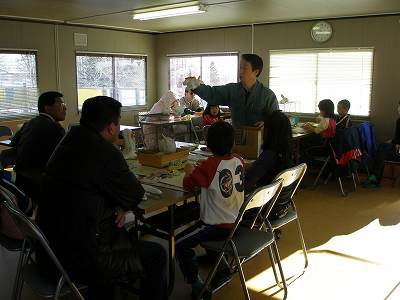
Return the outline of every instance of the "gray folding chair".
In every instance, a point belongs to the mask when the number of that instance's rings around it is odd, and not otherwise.
[[[281,218],[276,219],[274,220],[269,220],[273,230],[274,231],[284,226],[293,221],[296,221],[297,228],[298,234],[304,257],[304,267],[302,271],[299,275],[295,276],[294,275],[294,279],[302,275],[305,271],[308,265],[307,249],[305,243],[303,234],[300,223],[298,213],[296,206],[294,202],[294,196],[307,169],[307,165],[303,163],[291,168],[287,169],[278,174],[275,178],[275,180],[281,179],[282,183],[283,189],[293,187],[290,193],[289,210],[287,214]],[[277,275],[274,271],[275,278],[277,279]]]
[[[12,136],[13,134],[12,130],[8,127],[3,125],[0,125],[0,137],[5,136]]]
[[[71,280],[68,275],[51,249],[47,240],[36,224],[35,224],[19,210],[12,199],[10,192],[3,187],[0,187],[0,195],[3,206],[6,208],[16,224],[25,237],[22,248],[21,254],[19,258],[17,272],[15,280],[12,300],[20,300],[24,281],[34,291],[39,295],[46,298],[51,298],[56,300],[61,296],[73,293],[79,300],[85,300],[79,290],[86,289],[86,285],[75,285]],[[57,284],[42,276],[38,269],[36,264],[31,256],[32,252],[32,247],[35,243],[41,245],[47,253],[58,270],[61,274]]]
[[[284,300],[287,296],[287,288],[280,261],[280,257],[272,229],[267,219],[268,215],[272,208],[282,189],[282,178],[269,185],[260,188],[253,192],[244,202],[241,207],[233,228],[226,240],[218,241],[209,241],[201,243],[201,247],[219,253],[213,267],[209,273],[206,281],[198,299],[200,299],[202,294],[206,291],[221,261],[226,254],[234,257],[236,263],[235,267],[239,273],[242,287],[244,293],[245,299],[249,300],[250,298],[243,273],[242,264],[250,260],[263,250],[268,248],[272,267],[275,271],[275,261],[278,266],[283,285],[284,293]],[[256,209],[257,213],[250,227],[239,226],[245,211],[252,208]],[[268,211],[265,215],[261,217],[264,223],[259,229],[254,226],[260,215],[261,211]],[[261,227],[265,227],[269,230],[260,230]],[[280,284],[279,279],[276,284]]]

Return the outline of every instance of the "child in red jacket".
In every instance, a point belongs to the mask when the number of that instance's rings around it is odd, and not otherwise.
[[[211,125],[217,122],[222,121],[220,109],[218,105],[207,105],[207,106],[203,113],[203,117],[202,126]]]

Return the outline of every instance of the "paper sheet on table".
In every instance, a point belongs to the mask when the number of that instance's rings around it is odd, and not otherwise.
[[[183,179],[185,174],[184,172],[180,172],[179,175],[170,177],[162,178],[159,181],[159,183],[161,183],[177,187],[182,188],[183,188]]]
[[[211,156],[213,155],[212,152],[206,151],[204,151],[200,149],[197,149],[191,152],[197,154],[204,156]]]

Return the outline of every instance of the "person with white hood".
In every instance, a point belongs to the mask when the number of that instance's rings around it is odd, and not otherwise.
[[[172,91],[168,91],[155,103],[151,109],[148,114],[150,115],[157,114],[161,114],[168,115],[172,114],[176,115],[180,115],[180,108],[179,103]],[[147,150],[158,150],[158,146],[157,127],[150,125],[143,125],[144,142]],[[159,116],[148,116],[145,121],[154,121]]]

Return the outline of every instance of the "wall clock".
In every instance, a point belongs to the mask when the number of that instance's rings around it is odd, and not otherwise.
[[[311,31],[311,35],[312,39],[316,42],[321,43],[328,41],[331,37],[333,32],[332,27],[328,22],[324,21],[319,21],[312,26]]]

